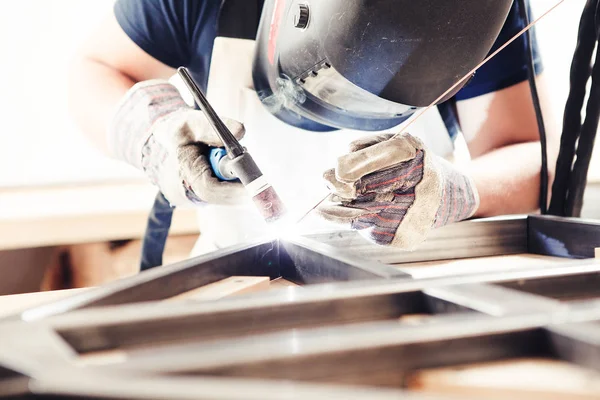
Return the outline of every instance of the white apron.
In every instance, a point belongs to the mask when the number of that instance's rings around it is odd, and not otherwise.
[[[322,177],[324,171],[335,166],[337,157],[347,153],[348,143],[361,137],[375,133],[345,130],[324,133],[306,131],[290,126],[279,120],[267,111],[252,88],[252,64],[255,42],[250,40],[217,38],[214,45],[207,97],[219,115],[238,120],[245,125],[246,135],[242,142],[284,202],[294,220],[303,215],[328,193]],[[200,237],[193,251],[192,257],[222,248],[248,241],[253,241],[268,233],[266,224],[250,202],[243,206],[226,206],[208,205],[198,209],[198,218]],[[437,109],[433,108],[428,114],[414,123],[409,130],[411,134],[422,139],[430,150],[441,156],[452,157],[454,147]],[[330,230],[335,226],[320,219],[312,214],[298,227],[305,231]],[[387,131],[399,132],[397,127]]]

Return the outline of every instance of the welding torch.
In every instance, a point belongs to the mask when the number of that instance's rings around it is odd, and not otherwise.
[[[223,143],[224,148],[211,149],[210,161],[216,176],[223,180],[239,180],[250,194],[254,203],[266,222],[274,222],[282,218],[286,213],[286,209],[281,199],[259,168],[251,156],[235,137],[219,117],[206,98],[186,68],[181,66],[178,70],[178,74],[191,93],[195,101]]]

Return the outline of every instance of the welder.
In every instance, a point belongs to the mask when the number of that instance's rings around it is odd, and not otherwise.
[[[418,109],[426,106],[490,53],[523,29],[522,8],[511,0],[397,1],[198,0],[117,0],[112,12],[85,43],[71,72],[71,103],[74,116],[80,126],[107,154],[143,171],[173,206],[193,206],[198,210],[201,235],[196,254],[250,239],[263,228],[240,182],[221,178],[209,162],[210,150],[223,146],[202,113],[190,106],[171,78],[179,66],[188,67],[231,132],[246,145],[290,209],[305,210],[327,190],[332,195],[316,209],[315,230],[325,222],[357,230],[374,243],[410,249],[421,243],[432,229],[469,218],[535,212],[539,207],[541,166],[539,127],[527,79],[528,51],[532,52],[542,106],[547,104],[541,64],[534,33],[530,43],[522,35],[401,134],[395,136]],[[458,135],[464,136],[471,160],[459,165],[451,163]],[[557,135],[552,122],[546,132],[550,149],[554,149]],[[550,150],[548,166],[554,165],[555,152]]]

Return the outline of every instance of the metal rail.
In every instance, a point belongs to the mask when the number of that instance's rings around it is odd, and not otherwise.
[[[422,398],[402,390],[414,369],[532,356],[563,360],[600,371],[600,263],[587,259],[599,242],[600,224],[590,221],[537,217],[515,218],[458,223],[436,234],[432,240],[443,252],[387,252],[378,259],[427,261],[445,255],[451,258],[531,252],[565,257],[565,263],[524,267],[505,271],[416,279],[397,268],[373,259],[356,257],[346,233],[326,237],[325,243],[309,238],[257,242],[154,270],[42,307],[37,307],[0,323],[0,397],[102,399],[129,398],[210,399],[333,398]],[[294,280],[304,287],[211,302],[170,303],[161,300],[232,275],[266,275]],[[125,355],[96,365],[94,354],[107,351]],[[483,243],[484,250],[474,248],[472,243]],[[328,384],[352,384],[352,388]]]

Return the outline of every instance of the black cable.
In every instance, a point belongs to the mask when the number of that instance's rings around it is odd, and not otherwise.
[[[541,213],[546,215],[548,204],[548,188],[549,182],[548,169],[547,146],[546,131],[536,83],[536,74],[533,56],[533,50],[532,39],[530,29],[525,34],[525,44],[527,56],[528,68],[528,79],[537,121],[540,139],[541,149],[541,168],[540,191],[540,196],[539,201]],[[522,19],[527,27],[530,23],[530,19],[528,14],[527,5],[525,0],[519,0],[519,11]]]
[[[569,188],[566,205],[566,210],[567,216],[580,217],[583,204],[583,199],[587,182],[587,178],[600,117],[600,52],[597,52],[592,74],[592,81],[590,94],[586,109],[586,116],[581,131],[577,147],[576,160],[573,167],[569,184]]]
[[[596,32],[599,32],[600,30],[600,2],[597,2],[596,7],[595,18],[595,22]]]
[[[576,146],[581,130],[581,113],[585,100],[587,83],[591,74],[590,66],[594,48],[596,43],[595,16],[598,0],[588,0],[584,8],[580,22],[578,37],[570,72],[570,90],[565,107],[559,154],[557,160],[549,213],[558,216],[568,216],[566,205],[569,185],[574,159]]]

